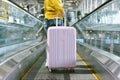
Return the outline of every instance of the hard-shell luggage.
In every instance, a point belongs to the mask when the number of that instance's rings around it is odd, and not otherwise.
[[[51,27],[48,29],[47,36],[47,54],[46,65],[49,69],[51,72],[51,69],[58,68],[71,68],[76,66],[76,31],[74,27],[67,27],[61,26],[59,27]]]

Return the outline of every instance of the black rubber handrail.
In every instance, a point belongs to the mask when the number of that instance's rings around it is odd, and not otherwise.
[[[34,16],[34,15],[29,12],[21,7],[21,6],[17,4],[13,1],[11,0],[7,0],[12,3],[19,8],[29,14],[36,19],[42,23],[42,21]]]
[[[107,7],[105,6],[113,1],[116,1],[114,0],[108,0],[102,4],[94,10],[93,11],[89,13],[81,19],[76,22],[71,26],[73,26],[79,22],[83,20],[92,14],[98,11],[99,10],[104,9],[102,8]]]

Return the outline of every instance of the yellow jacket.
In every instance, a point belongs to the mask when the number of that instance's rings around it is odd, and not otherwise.
[[[44,8],[45,18],[48,19],[55,19],[56,15],[58,14],[62,15],[65,14],[64,10],[61,5],[62,4],[61,0],[44,0]],[[62,16],[59,18],[62,19]]]

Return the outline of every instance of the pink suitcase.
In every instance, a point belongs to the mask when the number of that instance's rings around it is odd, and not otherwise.
[[[71,27],[64,27],[60,26],[62,27],[51,27],[48,29],[47,36],[48,37],[47,40],[47,54],[46,65],[49,69],[49,71],[50,71],[55,68],[71,68],[76,66],[76,32],[75,28]]]

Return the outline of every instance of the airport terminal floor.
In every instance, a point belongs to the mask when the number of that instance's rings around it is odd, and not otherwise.
[[[0,80],[120,80],[120,5],[120,0],[62,0],[63,4],[63,8],[65,9],[66,15],[64,18],[64,20],[66,27],[52,27],[47,33],[46,26],[46,21],[44,18],[44,0],[0,0]],[[54,64],[55,65],[53,68],[50,66]]]

